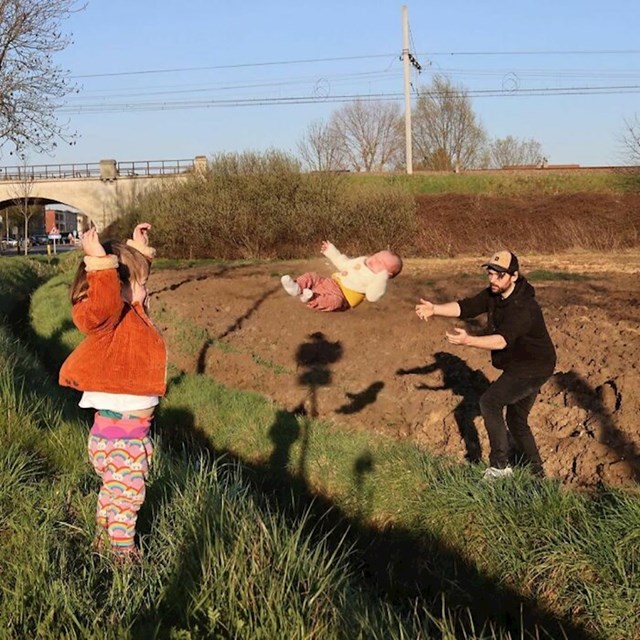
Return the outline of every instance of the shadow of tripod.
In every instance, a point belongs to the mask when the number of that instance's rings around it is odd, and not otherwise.
[[[331,385],[332,375],[329,365],[339,361],[343,354],[343,347],[339,341],[330,342],[322,332],[315,332],[309,336],[310,340],[301,344],[298,348],[296,354],[296,362],[301,371],[298,376],[298,384],[308,389],[307,397],[294,410],[295,414],[308,416],[314,418],[319,416],[317,394],[319,387]],[[308,431],[309,427],[306,421],[303,421],[299,473],[304,474],[309,435]]]

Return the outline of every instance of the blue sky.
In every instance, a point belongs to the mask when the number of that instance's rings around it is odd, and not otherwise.
[[[165,0],[89,0],[87,8],[63,23],[75,42],[55,60],[71,74],[80,88],[59,116],[80,134],[75,147],[60,146],[53,154],[28,156],[31,163],[95,162],[104,157],[121,161],[185,159],[227,151],[278,149],[293,151],[311,121],[326,120],[341,102],[322,103],[317,99],[374,94],[397,94],[402,102],[402,2],[386,0],[246,1],[190,0],[181,3]],[[618,0],[606,3],[589,0],[539,0],[535,2],[491,0],[449,0],[445,2],[407,2],[412,51],[424,69],[411,75],[414,89],[428,85],[434,72],[444,73],[470,91],[475,112],[491,137],[515,136],[539,141],[550,163],[577,163],[585,166],[623,164],[620,140],[624,120],[640,112],[640,1]],[[553,95],[516,95],[520,92],[550,89]],[[579,89],[580,95],[558,95],[564,89]],[[296,98],[300,104],[278,104],[278,100]],[[250,106],[239,106],[239,101],[255,102]],[[11,164],[5,153],[2,164]]]

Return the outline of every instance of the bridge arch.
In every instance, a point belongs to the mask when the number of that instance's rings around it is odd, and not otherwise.
[[[193,172],[206,169],[207,161],[205,156],[198,156],[193,160],[125,162],[119,163],[114,160],[103,160],[99,163],[72,165],[48,165],[0,168],[0,210],[24,200],[26,196],[31,204],[61,204],[78,210],[89,218],[100,232],[114,221],[134,198],[148,190],[166,182],[184,178]]]

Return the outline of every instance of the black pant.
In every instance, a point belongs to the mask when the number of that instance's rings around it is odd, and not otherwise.
[[[528,422],[528,417],[541,387],[549,377],[524,378],[516,377],[504,372],[480,398],[480,408],[488,434],[491,448],[489,460],[492,467],[503,468],[507,466],[509,461],[509,452],[508,429],[520,454],[529,465],[532,473],[539,476],[544,476],[542,461]],[[503,413],[506,406],[506,425]]]

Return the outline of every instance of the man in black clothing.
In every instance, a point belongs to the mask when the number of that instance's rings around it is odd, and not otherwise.
[[[471,318],[487,312],[488,324],[486,335],[477,336],[469,335],[465,329],[455,328],[453,333],[444,333],[451,344],[469,346],[490,350],[493,366],[503,371],[501,375],[480,398],[480,407],[490,441],[490,465],[483,475],[486,480],[511,475],[512,471],[508,463],[509,456],[508,429],[520,453],[529,465],[532,473],[540,477],[544,475],[542,461],[528,422],[528,417],[541,387],[553,373],[556,361],[555,350],[546,327],[542,312],[535,298],[535,290],[519,272],[519,263],[516,255],[506,250],[497,251],[483,266],[489,278],[489,287],[472,297],[437,305],[422,298],[416,308],[417,316],[424,320],[434,316]],[[506,406],[506,425],[503,413]]]

